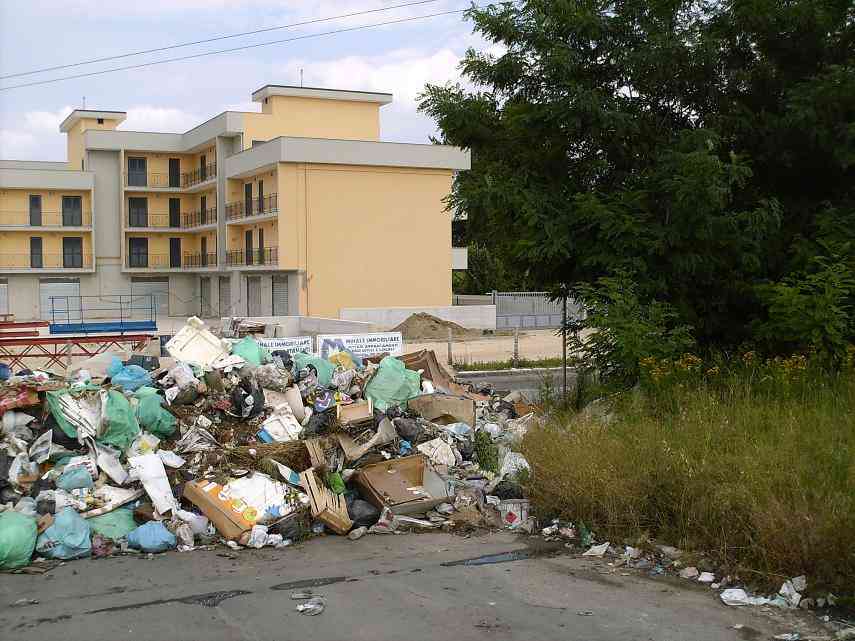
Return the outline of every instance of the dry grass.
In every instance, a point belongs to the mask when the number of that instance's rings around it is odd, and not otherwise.
[[[774,364],[737,368],[725,374],[700,375],[660,381],[618,398],[613,408],[614,420],[607,425],[582,415],[558,415],[544,428],[528,433],[522,447],[534,470],[530,483],[530,497],[541,515],[558,515],[593,527],[600,537],[616,542],[645,535],[688,549],[709,552],[728,570],[746,579],[758,576],[780,586],[780,577],[807,574],[813,587],[852,594],[855,586],[855,374],[836,376]]]

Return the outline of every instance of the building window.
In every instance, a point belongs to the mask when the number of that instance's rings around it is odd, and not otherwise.
[[[128,254],[129,260],[129,267],[139,267],[143,268],[148,267],[148,239],[144,238],[129,238],[129,250]]]
[[[62,196],[62,222],[63,226],[82,226],[82,196]]]
[[[43,268],[42,237],[30,237],[30,260],[31,268]]]
[[[202,267],[207,267],[208,263],[207,244],[207,237],[202,237],[200,242],[201,244],[201,254],[200,258]]]
[[[65,237],[63,240],[63,268],[83,268],[83,258],[82,237]]]
[[[127,174],[128,186],[147,186],[147,171],[146,158],[132,157],[128,157],[127,162]]]
[[[129,227],[148,227],[148,223],[147,216],[148,212],[147,203],[147,198],[143,197],[130,197],[128,200],[129,216]]]
[[[42,226],[42,195],[29,195],[29,224],[32,226]]]
[[[104,124],[104,119],[102,118],[97,118],[97,124],[102,125]]]

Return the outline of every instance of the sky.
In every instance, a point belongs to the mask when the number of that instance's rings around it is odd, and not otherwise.
[[[66,161],[66,141],[57,126],[73,108],[85,108],[127,111],[127,118],[120,130],[182,132],[225,110],[260,111],[260,105],[251,101],[251,92],[266,84],[299,84],[301,67],[305,86],[391,92],[395,101],[381,110],[381,136],[383,140],[425,143],[436,133],[434,122],[417,112],[417,97],[426,83],[458,82],[458,62],[468,47],[489,48],[457,14],[170,63],[0,92],[0,159]],[[0,0],[0,76],[218,36],[401,4],[409,0],[129,0]],[[0,79],[0,87],[150,61],[468,7],[470,0],[437,0],[426,4],[167,51],[16,78]]]

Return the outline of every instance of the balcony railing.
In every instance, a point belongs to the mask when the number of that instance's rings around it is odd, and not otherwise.
[[[91,226],[91,211],[74,211],[70,212],[52,211],[42,211],[40,214],[17,210],[0,210],[0,226],[63,227],[70,227]]]
[[[268,247],[261,249],[256,249],[249,252],[242,250],[232,250],[227,253],[227,265],[232,266],[273,266],[278,265],[278,247]]]
[[[181,225],[185,228],[189,228],[201,226],[209,224],[213,224],[217,222],[217,214],[216,207],[212,207],[204,210],[199,210],[182,214]]]
[[[180,214],[176,225],[169,214],[155,213],[127,213],[126,218],[126,228],[153,228],[176,229],[187,229],[204,225],[216,223],[217,218],[216,207]]]
[[[171,182],[169,173],[157,173],[138,171],[132,171],[124,173],[125,179],[125,186],[131,188],[136,187],[153,188],[181,188],[181,180],[174,180],[175,176],[172,176],[173,180]]]
[[[227,220],[237,220],[245,218],[267,214],[274,214],[278,212],[278,194],[274,193],[260,198],[254,198],[249,201],[241,201],[230,203],[226,205],[226,216]]]
[[[173,269],[182,267],[180,257],[174,257],[178,260],[173,260],[169,254],[127,254],[125,261],[125,265],[129,268],[152,269]]]
[[[217,166],[216,162],[213,162],[189,172],[183,173],[182,176],[181,186],[185,188],[210,180],[216,177],[217,173]]]
[[[209,253],[199,253],[191,254],[187,253],[183,255],[183,267],[188,268],[196,268],[217,267],[217,257],[216,253],[207,252]]]
[[[74,253],[64,254],[28,254],[0,254],[0,269],[88,269],[92,267],[92,256]]]

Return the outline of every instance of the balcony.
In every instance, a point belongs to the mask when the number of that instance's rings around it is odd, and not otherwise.
[[[43,227],[91,227],[92,221],[91,211],[81,211],[77,210],[64,212],[52,211],[43,211],[39,213],[17,210],[1,210],[0,215],[0,226],[8,226],[34,228]]]
[[[192,269],[217,268],[217,254],[209,252],[207,253],[184,254],[182,259],[183,267]]]
[[[187,190],[209,182],[215,180],[217,175],[217,163],[213,162],[189,172],[178,173],[158,173],[141,170],[133,170],[124,172],[124,184],[126,188],[162,189]]]
[[[240,201],[227,204],[225,209],[227,222],[238,222],[250,218],[255,218],[263,216],[272,216],[278,214],[278,194],[274,193],[260,198],[255,198],[245,201]]]
[[[181,174],[181,188],[188,188],[215,179],[217,174],[217,166],[216,162],[213,162],[189,172]]]
[[[182,187],[180,177],[173,175],[171,181],[169,173],[156,173],[140,171],[124,172],[124,183],[126,188],[132,188],[180,189]]]
[[[210,225],[215,225],[217,221],[217,214],[216,207],[181,214],[177,221],[171,219],[169,214],[151,213],[127,213],[125,220],[126,228],[130,230],[149,229],[169,231],[183,230]]]
[[[204,210],[199,210],[182,214],[181,221],[181,226],[186,229],[216,224],[217,222],[217,211],[215,206]]]
[[[180,257],[163,254],[131,254],[126,256],[125,265],[126,269],[157,271],[197,269],[215,269],[217,265],[217,256],[215,252],[205,253],[185,253]]]
[[[243,250],[231,250],[227,252],[226,261],[228,266],[237,267],[251,267],[278,266],[278,247],[269,247],[262,249],[258,249],[247,252]]]
[[[61,254],[0,254],[0,271],[18,270],[25,271],[54,270],[92,270],[93,260],[91,255],[83,255],[75,253]]]

